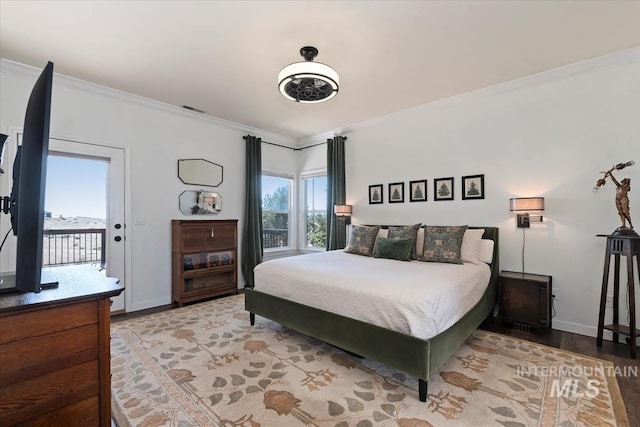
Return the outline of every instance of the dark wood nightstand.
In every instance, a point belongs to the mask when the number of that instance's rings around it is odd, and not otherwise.
[[[499,277],[499,317],[506,321],[531,327],[552,328],[552,277],[547,275],[502,271]]]

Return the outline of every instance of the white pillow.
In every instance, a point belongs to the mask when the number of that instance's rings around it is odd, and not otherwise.
[[[461,247],[461,260],[464,262],[469,262],[475,264],[479,264],[479,258],[480,242],[484,233],[485,229],[467,229],[464,234]]]
[[[493,259],[494,240],[485,239],[480,240],[479,253],[479,260],[488,264],[492,264]]]
[[[425,230],[424,226],[421,226],[418,230],[417,234],[416,245],[416,253],[418,257],[421,257],[423,253],[424,249],[424,244]]]
[[[382,229],[384,228],[380,228],[378,232],[377,239],[375,240],[382,238],[387,238],[388,236],[389,231],[388,228]]]

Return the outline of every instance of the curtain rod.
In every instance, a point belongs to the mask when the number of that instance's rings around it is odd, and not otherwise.
[[[321,145],[328,143],[326,141],[311,145],[299,148],[294,148],[275,143],[270,142],[262,140],[261,142],[267,144],[283,148],[290,149],[294,151],[301,151],[305,149],[310,148]],[[242,138],[246,140],[249,135],[247,135],[242,137]],[[346,142],[347,138],[348,137],[343,137]]]

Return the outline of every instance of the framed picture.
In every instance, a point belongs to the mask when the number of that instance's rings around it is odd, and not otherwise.
[[[470,176],[462,176],[462,200],[473,199],[484,199],[484,175],[474,175]]]
[[[447,178],[442,178],[434,179],[434,201],[450,200],[454,200],[454,177],[449,177]]]
[[[369,204],[382,204],[383,202],[383,186],[382,184],[379,184],[375,185],[370,185],[369,188]]]
[[[389,183],[389,203],[404,203],[404,182],[397,183]]]
[[[427,201],[427,180],[418,180],[414,181],[410,181],[410,202],[414,202]]]

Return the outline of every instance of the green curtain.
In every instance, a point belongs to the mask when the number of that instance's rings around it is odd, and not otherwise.
[[[345,174],[345,143],[346,137],[336,136],[327,140],[327,238],[326,249],[331,250],[340,249],[346,247],[346,224],[342,221],[338,221],[334,213],[334,205],[338,205],[345,204],[346,197]]]
[[[254,276],[253,271],[255,267],[263,261],[263,243],[262,238],[263,234],[262,219],[262,184],[261,147],[261,138],[248,135],[244,137],[246,144],[246,172],[245,211],[243,232],[242,239],[242,270],[246,283],[246,287],[254,288]]]

